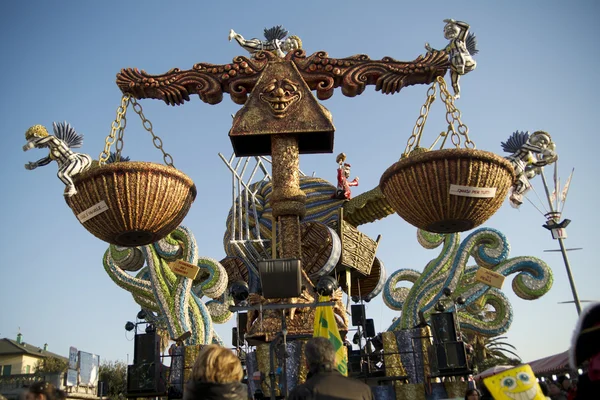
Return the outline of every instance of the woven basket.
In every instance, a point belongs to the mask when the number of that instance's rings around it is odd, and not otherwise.
[[[471,149],[444,149],[420,153],[403,158],[385,171],[380,180],[380,187],[393,209],[407,222],[426,231],[440,233],[451,233],[469,230],[481,224],[491,217],[501,206],[515,178],[514,169],[508,160],[490,152]],[[496,188],[495,196],[490,198],[469,197],[450,193],[450,184],[465,186],[472,188]]]
[[[196,187],[190,178],[175,168],[148,162],[118,162],[91,169],[75,177],[74,181],[78,192],[75,196],[65,198],[76,216],[97,206],[104,200],[108,210],[104,210],[81,224],[92,234],[102,240],[116,245],[130,247],[145,245],[162,239],[176,228],[183,220],[196,196]]]

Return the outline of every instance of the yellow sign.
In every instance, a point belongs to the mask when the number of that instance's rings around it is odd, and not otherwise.
[[[500,373],[484,379],[484,383],[492,395],[495,400],[512,400],[516,399],[529,400],[545,400],[546,398],[538,384],[535,376],[530,366],[526,364],[507,370]]]
[[[195,279],[200,269],[199,267],[193,264],[186,262],[182,260],[178,260],[169,264],[170,268],[175,274],[186,277],[191,279]]]
[[[495,272],[486,268],[481,267],[476,271],[475,279],[480,282],[496,288],[500,289],[502,288],[505,277],[501,274]]]

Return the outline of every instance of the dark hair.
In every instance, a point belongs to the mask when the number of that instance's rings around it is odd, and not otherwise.
[[[548,385],[545,381],[541,381],[539,382],[538,383],[540,388],[544,396],[548,396],[549,394],[549,390]]]
[[[52,383],[43,381],[33,383],[31,386],[27,387],[29,391],[37,396],[40,395],[44,395],[46,398],[46,400],[62,400],[66,399],[66,395],[64,391],[56,388]]]
[[[467,400],[468,396],[473,394],[477,394],[480,398],[481,397],[481,393],[478,389],[474,388],[470,388],[472,389],[468,389],[465,394],[465,400]]]
[[[332,343],[327,339],[323,337],[315,337],[308,341],[305,347],[305,353],[307,362],[310,368],[324,367],[326,368],[333,368],[335,361],[335,350]]]

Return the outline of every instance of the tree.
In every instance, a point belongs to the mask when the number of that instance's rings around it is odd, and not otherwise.
[[[127,365],[121,361],[103,361],[100,366],[99,371],[99,382],[103,382],[105,386],[105,392],[107,397],[112,400],[125,399],[127,384]]]
[[[63,359],[55,357],[46,357],[37,361],[34,367],[34,371],[39,374],[44,373],[62,373],[67,371],[68,366],[68,362]]]
[[[517,365],[521,363],[521,358],[516,352],[516,348],[509,343],[501,340],[506,339],[506,336],[494,337],[486,337],[475,333],[467,334],[468,341],[473,348],[472,362],[475,369],[479,372],[481,372],[497,365]]]

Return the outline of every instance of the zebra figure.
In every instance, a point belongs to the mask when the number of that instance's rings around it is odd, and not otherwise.
[[[501,143],[502,149],[506,152],[513,153],[505,158],[511,162],[515,170],[516,176],[516,180],[512,188],[509,199],[511,204],[514,208],[518,208],[523,202],[523,195],[532,188],[529,180],[542,172],[542,167],[549,164],[553,163],[559,158],[555,150],[555,145],[548,133],[543,131],[536,131],[530,136],[528,132],[522,132],[516,131],[511,135],[507,141]]]
[[[52,161],[56,161],[59,167],[57,175],[60,180],[66,185],[65,196],[70,197],[77,193],[72,177],[90,168],[92,163],[92,159],[88,154],[76,153],[70,149],[81,147],[83,140],[83,135],[77,134],[71,125],[66,122],[60,123],[53,122],[54,136],[49,134],[45,127],[41,125],[35,125],[28,129],[25,134],[27,142],[23,147],[23,151],[27,151],[34,148],[49,148],[49,155],[37,161],[25,164],[26,170],[32,170],[38,167],[47,165]]]
[[[228,38],[230,42],[234,38],[239,45],[248,51],[253,55],[259,51],[269,51],[275,53],[278,57],[283,58],[288,53],[302,48],[302,42],[298,36],[293,35],[286,37],[288,35],[288,31],[281,26],[276,26],[268,29],[264,29],[265,40],[255,38],[251,39],[246,39],[231,28]]]

